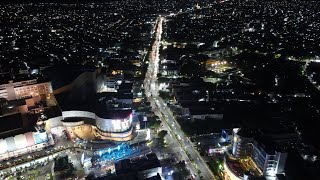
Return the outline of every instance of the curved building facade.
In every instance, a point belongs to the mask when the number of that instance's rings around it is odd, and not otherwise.
[[[65,119],[70,118],[75,118],[80,120],[86,119],[85,123],[94,126],[94,135],[100,139],[108,139],[116,137],[120,138],[121,141],[130,139],[133,130],[132,125],[132,111],[130,106],[123,103],[114,101],[109,98],[97,94],[97,90],[100,90],[104,83],[104,79],[99,69],[95,67],[83,66],[67,66],[59,67],[53,67],[48,73],[53,78],[52,83],[55,97],[62,111],[62,122],[64,123],[64,127],[71,126],[77,126],[75,122],[71,123]],[[66,70],[57,77],[55,73],[62,72],[61,68]]]
[[[232,148],[232,153],[234,157],[238,159],[238,158],[246,156],[251,153],[252,149],[250,145],[250,144],[253,140],[253,138],[246,136],[238,132],[241,130],[237,128],[236,127],[233,131]]]
[[[225,176],[223,177],[227,180],[243,180],[243,177],[236,175],[236,173],[234,173],[232,169],[225,163],[224,164]]]
[[[103,132],[115,132],[113,133],[125,132],[131,129],[132,125],[132,114],[126,114],[125,113],[126,117],[112,118],[114,119],[105,118],[101,118],[97,116],[96,117],[96,124],[98,129]]]
[[[63,119],[70,118],[78,117],[79,118],[88,118],[93,119],[95,120],[95,124],[97,128],[97,132],[99,136],[107,137],[112,138],[125,138],[130,137],[133,131],[132,120],[132,111],[130,110],[117,110],[115,111],[110,111],[109,110],[107,114],[100,114],[98,115],[92,112],[86,111],[66,111],[62,112],[63,118]]]

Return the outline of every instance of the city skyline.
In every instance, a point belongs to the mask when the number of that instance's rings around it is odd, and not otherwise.
[[[148,179],[233,180],[252,179],[281,180],[320,179],[320,141],[317,137],[318,121],[320,117],[320,81],[319,77],[320,47],[320,16],[319,12],[320,2],[300,0],[206,0],[202,1],[186,0],[94,0],[90,1],[76,0],[63,1],[58,0],[1,1],[0,6],[0,120],[0,179]]]

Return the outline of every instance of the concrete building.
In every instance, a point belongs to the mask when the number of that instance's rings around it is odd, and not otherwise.
[[[52,109],[56,108],[56,103],[54,98],[52,95],[52,91],[51,82],[46,80],[39,77],[27,80],[26,79],[17,81],[12,80],[5,84],[0,84],[0,94],[1,98],[0,105],[0,119],[5,125],[0,127],[0,138],[4,138],[21,134],[35,130],[35,126],[40,117],[45,118],[51,118],[44,115],[43,112],[52,112]]]
[[[284,174],[285,166],[287,158],[287,154],[286,149],[282,145],[291,141],[297,141],[297,136],[291,133],[275,134],[270,135],[265,133],[259,134],[255,131],[237,128],[233,130],[233,137],[231,149],[230,153],[226,153],[224,161],[224,166],[226,174],[227,179],[244,179],[249,177],[245,172],[249,170],[242,167],[252,167],[252,172],[249,176],[259,176],[264,177],[268,180],[277,180],[277,174]],[[245,163],[248,165],[241,165]]]
[[[287,157],[287,153],[275,150],[268,150],[266,149],[262,146],[256,145],[258,146],[253,145],[253,150],[252,159],[253,159],[255,163],[263,173],[264,176],[268,176],[275,177],[276,174],[279,174],[284,173],[284,169]]]
[[[109,76],[104,76],[104,86],[101,90],[101,92],[116,92],[118,88],[119,84],[120,86],[123,81],[124,77],[124,76],[122,72],[118,74],[112,74]]]
[[[116,164],[116,174],[120,176],[135,177],[135,179],[147,179],[159,175],[157,174],[162,175],[162,168],[159,160],[155,154],[147,154],[145,158],[132,159],[128,159],[122,160],[117,163]]]
[[[0,139],[0,161],[8,159],[12,157],[16,157],[25,154],[33,152],[40,150],[49,145],[50,145],[49,140],[52,137],[45,132],[28,132],[26,133],[17,135],[12,137],[8,137],[4,139]]]
[[[95,136],[100,139],[117,140],[121,141],[130,140],[132,138],[132,133],[134,129],[132,125],[132,111],[131,109],[133,96],[132,95],[132,83],[122,83],[117,86],[116,92],[103,92],[99,91],[105,86],[104,78],[99,69],[94,67],[80,66],[69,66],[71,70],[62,72],[64,75],[69,77],[65,79],[59,77],[53,80],[54,92],[62,112],[62,117],[54,120],[58,122],[49,122],[53,125],[59,125],[58,121],[62,121],[65,129],[73,129],[70,127],[78,127],[86,124],[92,126]],[[54,74],[54,72],[60,72],[61,69],[66,67],[53,67],[47,70],[49,74]],[[117,75],[118,71],[113,73]],[[116,83],[116,77],[113,81]],[[109,88],[112,88],[109,83]],[[53,128],[53,126],[48,128]]]
[[[237,128],[234,128],[233,131],[232,148],[232,152],[233,156],[237,159],[250,155],[251,151],[251,145],[253,142],[253,133],[251,132],[243,132],[244,130],[240,132],[238,131],[241,129]]]
[[[37,79],[32,79],[28,80],[18,81],[15,82],[12,80],[5,84],[1,84],[0,87],[0,98],[4,98],[8,100],[12,100],[24,98],[28,97],[32,97],[50,94],[52,91],[51,82]]]
[[[181,111],[182,116],[190,118],[191,121],[200,120],[210,119],[215,120],[222,120],[224,114],[223,109],[222,107],[224,106],[214,103],[216,102],[209,102],[211,101],[206,102],[193,101],[189,102],[184,102],[180,103]]]

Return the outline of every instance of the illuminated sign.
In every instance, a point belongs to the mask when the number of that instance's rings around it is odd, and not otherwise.
[[[81,163],[84,164],[84,153],[82,153],[81,158]]]
[[[129,122],[132,123],[132,121],[133,117],[132,112],[129,117]]]
[[[115,130],[117,130],[121,129],[121,120],[112,120],[111,123],[112,121],[112,125]]]

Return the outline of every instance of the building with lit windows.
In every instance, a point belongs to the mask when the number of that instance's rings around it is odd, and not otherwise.
[[[244,132],[244,130],[243,129],[240,133],[239,130],[241,129],[237,128],[234,128],[232,134],[233,132],[232,147],[232,153],[233,155],[236,159],[247,156],[251,153],[251,145],[253,141],[253,136],[252,132]]]
[[[26,133],[17,135],[12,137],[8,137],[4,139],[0,139],[0,161],[8,159],[12,157],[16,157],[25,154],[41,150],[42,149],[49,145],[50,145],[49,140],[50,139],[47,133],[45,132],[28,132]]]
[[[15,156],[26,153],[38,148],[43,147],[43,143],[40,143],[39,136],[40,134],[43,140],[46,132],[44,130],[40,133],[30,133],[35,131],[36,124],[40,120],[39,116],[44,119],[49,117],[44,115],[44,111],[50,111],[56,108],[56,103],[54,98],[52,98],[52,91],[51,82],[39,76],[31,78],[26,76],[7,81],[2,78],[2,82],[8,82],[0,84],[0,119],[4,124],[4,126],[0,126],[0,138],[7,141],[2,141],[1,145],[0,158]],[[35,141],[31,141],[31,139],[35,139]],[[57,114],[52,115],[56,116]]]
[[[253,145],[253,151],[252,158],[255,163],[263,173],[264,176],[271,177],[275,177],[277,173],[278,174],[284,173],[285,162],[286,162],[287,157],[287,153],[280,150],[273,149],[269,149],[269,148],[262,144],[256,144],[258,145]]]
[[[22,99],[20,98],[32,97],[50,94],[52,91],[51,82],[37,79],[29,79],[31,80],[16,81],[16,82],[11,80],[7,83],[3,84],[0,85],[0,98],[3,98],[9,100]]]
[[[268,180],[277,180],[276,175],[286,173],[284,172],[287,156],[286,147],[285,143],[289,143],[292,141],[297,141],[298,136],[293,133],[268,134],[266,133],[258,134],[257,131],[237,128],[233,130],[233,136],[231,149],[226,154],[224,160],[224,166],[226,179],[236,180],[245,179],[251,176],[256,177],[263,177]]]
[[[103,136],[109,137],[113,137],[124,138],[128,136],[132,133],[133,126],[132,125],[132,111],[130,110],[124,110],[118,111],[120,110],[116,111],[110,111],[104,114],[102,114],[98,116],[96,116],[96,124],[98,131],[99,134]]]
[[[85,126],[90,126],[95,136],[99,139],[120,141],[124,141],[132,139],[133,137],[134,128],[132,122],[132,109],[126,110],[107,110],[103,115],[99,112],[79,111],[80,110],[67,111],[63,111],[62,114],[63,118],[62,123],[68,134],[70,138],[82,138],[78,137],[75,131],[78,127]]]
[[[56,128],[53,126],[63,126],[70,138],[75,138],[88,137],[89,135],[85,135],[84,132],[80,135],[77,130],[78,128],[91,129],[86,133],[92,133],[93,135],[89,139],[95,138],[99,139],[124,141],[132,139],[134,129],[132,125],[132,108],[131,110],[133,96],[132,95],[132,83],[121,83],[119,84],[116,92],[101,92],[101,90],[105,84],[105,77],[100,71],[94,67],[80,66],[66,66],[72,70],[61,71],[61,68],[65,69],[66,67],[52,67],[47,74],[51,74],[53,79],[54,93],[62,113],[61,118],[53,119],[57,122],[49,122],[46,124],[53,124],[48,129]],[[113,71],[114,76],[121,72],[122,71]],[[58,73],[60,73],[59,77],[53,76]]]
[[[109,140],[113,140],[124,141],[132,139],[133,137],[134,128],[132,123],[133,113],[130,103],[120,101],[112,96],[108,96],[105,92],[103,96],[102,94],[99,93],[91,99],[93,100],[88,103],[78,104],[71,101],[66,101],[66,98],[62,97],[58,97],[58,101],[62,103],[60,105],[62,112],[62,116],[61,121],[63,125],[67,131],[70,138],[77,138],[76,128],[82,126],[91,126],[92,132],[96,138],[100,139]],[[108,95],[114,95],[113,93]]]

